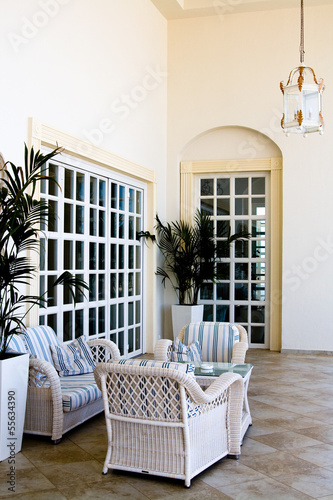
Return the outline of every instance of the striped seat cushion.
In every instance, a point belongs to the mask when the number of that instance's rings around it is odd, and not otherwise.
[[[198,341],[201,347],[202,355],[202,361],[221,362],[231,362],[233,347],[236,342],[239,342],[239,332],[236,326],[232,323],[210,322],[200,322],[196,323],[191,323],[186,327],[184,337],[184,344],[188,346],[194,342]]]
[[[180,363],[174,362],[153,360],[143,359],[131,359],[125,360],[124,359],[117,361],[112,361],[112,363],[117,364],[124,365],[137,366],[152,367],[170,369],[178,370],[179,371],[188,374],[195,379],[194,372],[195,367],[190,363]]]
[[[87,374],[79,375],[75,375],[67,377],[60,377],[63,406],[63,412],[69,412],[78,409],[101,398],[101,392],[96,385],[93,372]]]
[[[56,346],[60,345],[54,331],[51,327],[47,326],[39,326],[37,327],[30,327],[23,333],[28,349],[31,354],[35,354],[37,358],[42,359],[49,362],[54,366],[52,358],[50,349],[50,345]]]

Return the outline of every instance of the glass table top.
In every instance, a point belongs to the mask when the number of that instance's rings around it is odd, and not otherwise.
[[[216,362],[191,362],[195,367],[195,376],[208,376],[217,377],[224,373],[230,372],[233,373],[240,374],[243,378],[252,370],[253,366],[252,364],[239,364]]]

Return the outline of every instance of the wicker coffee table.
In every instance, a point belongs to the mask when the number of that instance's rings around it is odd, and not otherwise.
[[[209,386],[214,380],[222,374],[229,372],[239,374],[244,378],[244,398],[242,418],[241,437],[242,440],[249,426],[252,425],[252,420],[248,400],[248,394],[247,396],[249,382],[253,366],[252,364],[237,364],[217,362],[191,362],[195,367],[195,372],[196,380],[200,386],[205,387]]]

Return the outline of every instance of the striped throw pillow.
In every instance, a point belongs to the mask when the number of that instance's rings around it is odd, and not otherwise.
[[[93,372],[95,367],[95,363],[89,346],[82,337],[81,337],[68,344],[60,345],[56,346],[50,345],[51,354],[53,359],[54,365],[60,376],[68,376],[84,374]]]
[[[177,362],[183,361],[188,362],[202,362],[202,354],[201,347],[198,341],[193,342],[190,346],[184,345],[177,337],[173,344],[173,348],[171,353],[171,357],[172,361]]]

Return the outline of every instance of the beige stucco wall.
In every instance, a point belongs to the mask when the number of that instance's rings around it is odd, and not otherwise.
[[[42,123],[106,150],[155,172],[158,183],[156,187],[156,206],[159,213],[165,214],[167,87],[167,22],[149,0],[10,0],[0,0],[0,36],[1,40],[0,151],[6,159],[19,164],[23,162],[24,142],[28,142],[28,117],[34,117]],[[154,338],[161,334],[161,321],[156,320],[156,329],[150,328],[147,334],[147,347],[152,350]],[[161,317],[159,312],[163,299],[163,290],[159,287],[156,294],[156,318]],[[153,287],[149,283],[149,298]]]
[[[244,158],[259,157],[266,154],[262,143],[253,131],[257,131],[272,139],[283,158],[283,236],[282,345],[284,349],[333,351],[333,282],[333,227],[332,218],[333,202],[332,135],[333,95],[332,91],[333,69],[331,62],[333,6],[308,7],[305,12],[305,62],[313,67],[318,77],[324,77],[327,87],[324,93],[324,114],[326,128],[324,136],[314,135],[305,139],[301,136],[285,137],[280,128],[282,109],[282,98],[279,86],[280,80],[287,80],[290,70],[299,64],[299,9],[290,9],[169,21],[168,26],[168,153],[167,213],[169,221],[179,216],[179,166],[181,160],[212,159],[212,152],[226,160],[229,154]],[[196,139],[209,131],[231,126],[248,128],[250,133],[237,144],[221,144],[213,146],[208,138],[196,146]],[[167,293],[167,301],[172,303],[174,297]],[[164,324],[169,325],[167,313]]]

